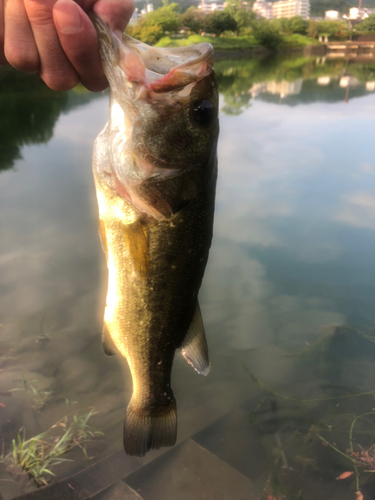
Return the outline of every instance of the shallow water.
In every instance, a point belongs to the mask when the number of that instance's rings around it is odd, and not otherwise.
[[[375,364],[375,258],[375,161],[373,140],[375,120],[375,60],[313,59],[295,58],[274,60],[218,60],[215,65],[221,93],[221,131],[219,147],[219,177],[213,247],[200,295],[213,369],[207,378],[200,377],[177,355],[173,373],[173,386],[178,405],[178,443],[190,438],[253,482],[254,498],[355,499],[359,487],[366,500],[375,499],[372,471],[375,467]],[[66,415],[82,415],[94,408],[98,413],[91,418],[92,430],[105,432],[87,445],[89,461],[77,447],[66,456],[75,460],[55,466],[49,481],[67,477],[121,448],[124,411],[132,390],[128,368],[118,359],[103,356],[100,337],[105,291],[105,263],[97,233],[96,199],[91,171],[92,143],[108,117],[108,94],[90,94],[79,88],[67,93],[51,93],[34,78],[3,69],[0,77],[0,428],[5,456],[20,429],[26,440],[47,430]],[[0,491],[6,500],[34,488],[29,480],[0,464]],[[156,479],[147,471],[127,481],[146,499],[176,498],[172,490],[162,493]],[[144,460],[130,459],[128,472],[161,454],[152,451]],[[355,472],[345,480],[335,479],[346,470]],[[187,492],[187,498],[196,498],[192,487]]]

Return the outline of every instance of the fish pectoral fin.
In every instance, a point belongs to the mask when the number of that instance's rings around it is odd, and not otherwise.
[[[104,352],[106,356],[112,356],[118,354],[119,352],[111,336],[108,328],[106,324],[106,323],[103,324],[102,337],[102,347]]]
[[[147,237],[144,226],[141,221],[138,221],[128,225],[123,225],[123,235],[124,241],[129,253],[135,270],[138,276],[145,280],[148,276],[149,262],[149,249]]]
[[[189,364],[191,364],[198,373],[207,376],[210,370],[210,365],[208,353],[208,348],[205,333],[202,317],[198,302],[196,308],[192,321],[181,346],[181,352]]]

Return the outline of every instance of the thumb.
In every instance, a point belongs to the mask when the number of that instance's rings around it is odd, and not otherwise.
[[[134,10],[134,0],[97,0],[93,8],[95,12],[116,34],[116,35],[121,37],[123,32],[127,25],[131,17]]]

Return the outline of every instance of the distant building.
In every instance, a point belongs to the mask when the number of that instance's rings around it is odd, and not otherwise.
[[[362,20],[366,18],[370,15],[375,13],[375,9],[361,8],[354,7],[349,9],[349,19],[354,20]]]
[[[198,7],[201,11],[205,13],[209,13],[215,11],[223,11],[224,9],[224,3],[208,2],[207,2],[204,0],[202,0],[200,5]]]
[[[145,15],[145,14],[153,11],[153,4],[146,4],[146,8],[142,9],[140,12],[138,8],[135,8],[132,15],[132,16],[129,22],[129,24],[133,24],[137,22],[141,17]]]
[[[273,17],[273,3],[265,0],[256,0],[253,5],[252,10],[259,16],[268,19],[272,19]]]
[[[309,19],[310,9],[310,4],[309,0],[281,0],[273,3],[273,18],[290,18],[296,16],[300,16],[304,19]]]
[[[147,3],[144,9],[141,10],[141,14],[144,15],[153,11],[153,4],[151,4]]]
[[[138,9],[139,8],[135,8],[131,17],[129,21],[129,23],[130,25],[136,23],[141,16],[140,17],[140,13]]]
[[[298,95],[301,91],[303,82],[302,78],[298,78],[293,82],[289,82],[283,79],[281,82],[271,81],[254,84],[249,91],[253,98],[257,96],[262,93],[279,94],[281,99],[289,95]]]
[[[327,10],[329,11],[325,11],[325,19],[328,20],[339,20],[340,18],[341,17],[339,12],[334,10]]]

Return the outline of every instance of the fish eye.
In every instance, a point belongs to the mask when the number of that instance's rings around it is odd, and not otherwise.
[[[213,104],[207,99],[203,99],[205,100],[196,101],[193,105],[192,111],[193,117],[196,122],[202,126],[206,127],[210,126],[213,121],[215,117],[215,109]]]

